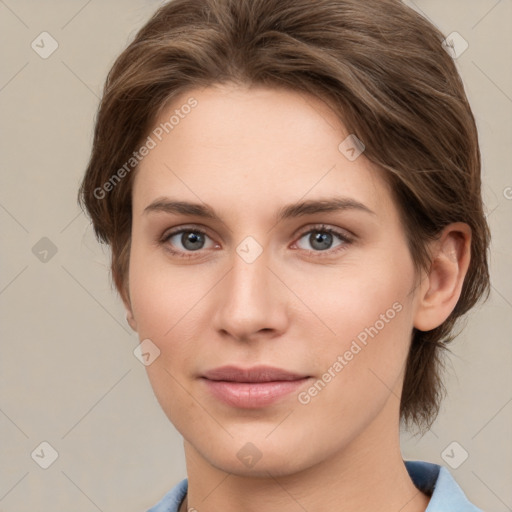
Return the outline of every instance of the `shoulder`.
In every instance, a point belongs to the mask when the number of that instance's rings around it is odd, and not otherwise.
[[[178,509],[187,491],[188,487],[188,479],[184,479],[176,485],[168,492],[165,495],[161,500],[146,512],[178,512]]]
[[[451,512],[484,512],[470,502],[447,468],[436,464],[422,461],[405,461],[405,464],[411,478],[416,487],[427,494],[432,495],[429,504],[425,512],[440,512],[448,510]]]

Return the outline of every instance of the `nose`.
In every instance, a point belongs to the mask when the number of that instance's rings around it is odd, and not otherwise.
[[[283,283],[276,277],[268,249],[263,249],[262,253],[253,261],[245,259],[234,251],[231,261],[231,269],[215,289],[215,310],[213,318],[214,329],[222,335],[240,341],[248,341],[263,337],[268,338],[276,337],[286,331],[289,320],[287,304],[290,298]]]

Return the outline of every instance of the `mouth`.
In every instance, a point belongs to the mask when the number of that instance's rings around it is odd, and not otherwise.
[[[309,380],[311,376],[288,371],[283,369],[266,366],[258,366],[245,369],[233,366],[224,366],[207,371],[201,376],[211,394],[216,398],[233,407],[249,409],[261,408],[272,404],[289,394],[297,390]]]

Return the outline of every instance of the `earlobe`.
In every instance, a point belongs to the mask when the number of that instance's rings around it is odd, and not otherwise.
[[[133,315],[133,313],[130,308],[127,308],[127,314],[126,318],[129,325],[132,329],[133,331],[137,332],[137,324]]]
[[[115,279],[117,289],[126,310],[126,318],[127,322],[133,331],[137,332],[137,323],[134,316],[131,304],[129,291],[128,284],[127,280],[119,279]]]
[[[446,226],[439,237],[433,244],[431,248],[431,264],[429,272],[419,289],[418,301],[414,319],[414,327],[421,331],[429,331],[441,325],[448,317],[455,307],[462,291],[462,286],[470,263],[471,229],[467,224],[458,222]]]
[[[125,289],[121,295],[126,311],[126,318],[127,322],[132,329],[133,331],[137,332],[137,323],[134,316],[129,295],[127,290]]]

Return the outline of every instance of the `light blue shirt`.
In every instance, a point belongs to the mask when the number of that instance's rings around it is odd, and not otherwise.
[[[429,504],[425,512],[483,512],[469,501],[462,490],[445,467],[435,464],[422,461],[404,461],[412,481],[418,489],[431,496]],[[184,479],[173,488],[163,497],[161,501],[146,512],[178,512],[179,507],[185,496],[188,488],[188,479]]]

